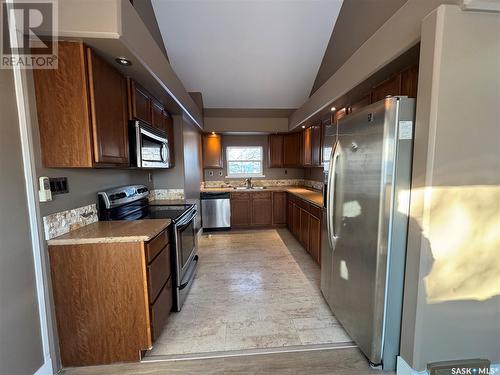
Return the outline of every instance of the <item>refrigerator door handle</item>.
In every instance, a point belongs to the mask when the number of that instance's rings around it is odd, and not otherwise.
[[[332,254],[335,249],[335,244],[337,237],[335,230],[336,195],[336,177],[335,177],[337,161],[339,156],[340,156],[338,144],[336,144],[330,161],[328,181],[328,190],[329,188],[327,199],[327,221],[328,237],[332,250]]]

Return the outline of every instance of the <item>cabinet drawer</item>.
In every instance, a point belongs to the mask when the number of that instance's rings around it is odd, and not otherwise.
[[[159,254],[147,268],[148,282],[149,299],[150,303],[154,303],[154,302],[171,273],[170,249],[170,245],[167,245]]]
[[[171,277],[161,291],[157,299],[150,309],[151,315],[151,326],[153,341],[157,339],[161,333],[163,327],[169,315],[172,305],[173,296],[172,295],[172,279]]]
[[[168,228],[167,228],[146,244],[146,252],[147,262],[150,263],[163,248],[169,243],[169,239]]]
[[[296,204],[301,208],[304,210],[308,211],[309,209],[309,204],[303,200],[301,199],[297,199]]]
[[[253,192],[252,195],[253,199],[271,199],[271,192]]]
[[[309,207],[309,213],[319,219],[321,219],[322,215],[322,211],[319,207],[312,204],[310,204]]]
[[[232,192],[234,193],[231,193],[231,199],[246,200],[250,199],[250,194],[248,193],[237,192],[239,193]]]

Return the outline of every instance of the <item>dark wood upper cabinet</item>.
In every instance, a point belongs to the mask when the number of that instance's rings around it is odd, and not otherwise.
[[[203,168],[223,168],[222,143],[222,136],[218,134],[204,134],[202,142],[203,150]]]
[[[165,112],[163,104],[155,99],[151,99],[151,125],[156,128],[162,131],[166,131],[165,124],[165,119],[164,112]]]
[[[60,62],[57,69],[33,69],[33,73],[42,156],[42,163],[44,167],[93,167],[92,139],[88,98],[88,89],[85,46],[81,43],[59,42],[58,47],[58,58]]]
[[[402,75],[398,74],[390,78],[373,88],[372,93],[372,103],[379,101],[389,96],[394,96],[401,95],[401,76]]]
[[[322,130],[321,123],[317,123],[311,127],[311,166],[322,166],[321,160],[322,146]]]
[[[303,142],[303,165],[306,166],[311,166],[312,164],[312,131],[311,127],[304,129],[302,138]]]
[[[123,165],[129,165],[127,98],[127,81],[119,72],[98,56],[88,47],[87,51],[91,108],[92,121],[93,127],[94,159],[96,163]]]
[[[347,107],[343,107],[337,110],[336,110],[332,116],[332,122],[335,122],[341,119],[347,115],[348,113],[348,109]]]
[[[273,198],[272,202],[273,210],[272,224],[275,226],[279,226],[287,224],[287,192],[273,192]]]
[[[417,98],[418,80],[419,65],[414,65],[404,70],[401,74],[401,90],[400,94],[412,98]]]
[[[302,166],[302,132],[296,132],[294,133],[289,133],[284,135],[283,142],[283,167],[298,167]]]
[[[371,93],[369,93],[359,98],[349,105],[348,109],[348,113],[350,114],[362,108],[371,104]]]
[[[272,134],[268,136],[268,162],[269,168],[279,168],[283,167],[283,148],[284,136],[281,134]]]
[[[82,167],[127,166],[129,162],[126,86],[126,80],[120,73],[91,51],[87,49],[82,42],[58,42],[59,69],[33,70],[43,167]]]
[[[152,124],[152,119],[151,98],[147,90],[140,85],[136,82],[130,79],[129,90],[129,113],[131,119],[137,119],[145,122],[149,124]]]

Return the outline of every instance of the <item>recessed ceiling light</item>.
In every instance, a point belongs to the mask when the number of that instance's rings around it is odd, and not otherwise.
[[[215,135],[216,133],[212,131],[212,133],[210,134]]]
[[[330,109],[332,112],[336,110],[336,107],[331,107],[331,109]]]
[[[118,64],[125,66],[129,66],[132,65],[132,62],[126,58],[124,57],[119,57],[115,58],[115,60]]]
[[[302,125],[302,128],[305,129],[305,125]]]

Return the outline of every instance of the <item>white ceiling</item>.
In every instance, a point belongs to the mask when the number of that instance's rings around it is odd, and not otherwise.
[[[202,91],[205,108],[297,108],[305,102],[310,92],[342,4],[342,0],[152,0],[155,12],[171,64],[188,91]]]

